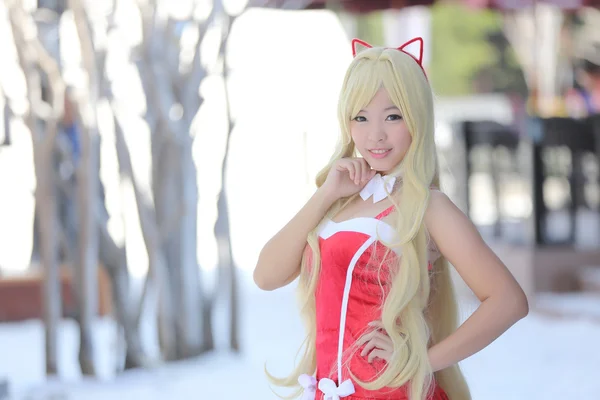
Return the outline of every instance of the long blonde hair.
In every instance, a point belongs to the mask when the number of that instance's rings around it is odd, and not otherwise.
[[[394,388],[407,385],[411,400],[425,400],[433,388],[432,384],[434,379],[446,392],[451,400],[470,400],[468,387],[457,365],[432,373],[428,357],[428,348],[442,340],[457,328],[457,306],[448,264],[444,258],[437,259],[431,271],[427,268],[427,250],[428,236],[424,221],[424,217],[430,194],[430,187],[439,187],[439,175],[434,136],[433,96],[424,72],[411,56],[395,49],[370,48],[357,54],[349,67],[342,86],[338,107],[338,116],[341,134],[337,148],[328,165],[317,175],[316,185],[321,186],[334,163],[341,158],[356,156],[356,150],[350,134],[349,122],[368,104],[381,87],[386,89],[391,100],[400,110],[412,138],[412,142],[403,160],[389,175],[402,177],[402,186],[390,198],[397,210],[395,225],[399,240],[395,243],[384,243],[391,248],[400,248],[402,256],[398,266],[391,268],[391,288],[383,303],[381,324],[393,342],[394,348],[393,358],[376,378],[369,382],[353,381],[368,390],[376,390],[385,387]],[[307,331],[301,358],[294,371],[288,377],[276,378],[267,372],[270,381],[277,386],[298,387],[297,380],[301,374],[314,374],[316,369],[316,318],[315,289],[319,278],[320,258],[317,227],[307,237],[309,248],[303,257],[298,289],[301,312]],[[342,209],[350,199],[339,199],[327,213],[327,219]],[[300,387],[291,397],[298,396]]]

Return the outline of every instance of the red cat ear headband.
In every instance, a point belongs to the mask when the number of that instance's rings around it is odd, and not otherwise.
[[[395,49],[405,53],[411,56],[419,65],[423,71],[426,76],[426,74],[422,64],[424,47],[424,43],[422,37],[415,37],[402,45]],[[352,39],[352,45],[353,57],[355,57],[357,53],[357,43],[367,48],[372,48],[372,46],[366,42],[359,39]],[[404,50],[406,47],[415,42],[419,42],[419,56],[418,58]]]

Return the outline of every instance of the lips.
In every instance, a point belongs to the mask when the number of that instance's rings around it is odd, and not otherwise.
[[[382,158],[386,157],[391,151],[393,149],[373,149],[369,150],[369,155],[370,153],[371,157],[379,159]]]

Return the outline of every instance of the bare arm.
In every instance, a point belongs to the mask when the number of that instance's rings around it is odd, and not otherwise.
[[[432,191],[431,200],[425,218],[426,225],[433,239],[442,253],[454,267],[481,302],[476,311],[450,336],[430,348],[429,353],[430,362],[434,371],[442,370],[482,350],[528,313],[528,301],[523,291],[507,268],[485,243],[470,220],[441,192]]]
[[[320,187],[305,205],[275,236],[268,241],[261,251],[253,274],[254,280],[258,287],[264,290],[274,290],[290,283],[299,275],[302,257],[308,235],[317,225],[337,198]]]

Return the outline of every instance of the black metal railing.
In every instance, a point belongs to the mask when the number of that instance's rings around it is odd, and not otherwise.
[[[578,225],[578,211],[584,209],[600,214],[600,206],[597,199],[593,201],[594,196],[587,194],[600,191],[600,115],[595,115],[585,119],[559,118],[530,118],[525,125],[524,132],[518,132],[514,127],[491,121],[464,121],[462,126],[466,155],[466,200],[467,212],[471,211],[472,202],[471,179],[474,173],[484,172],[490,176],[493,187],[493,206],[497,216],[493,231],[495,237],[503,236],[501,227],[504,216],[500,205],[502,192],[501,181],[506,174],[527,174],[531,186],[533,213],[533,228],[531,241],[539,246],[556,245],[574,245],[577,239]],[[561,236],[550,232],[549,221],[556,210],[566,214],[568,221],[567,233]],[[549,201],[552,181],[562,187],[569,186],[561,204]],[[524,168],[520,156],[522,148],[527,149],[529,168]],[[500,163],[494,154],[499,149],[503,149],[508,162]],[[488,156],[474,156],[477,152],[481,153],[481,149],[486,149]]]

